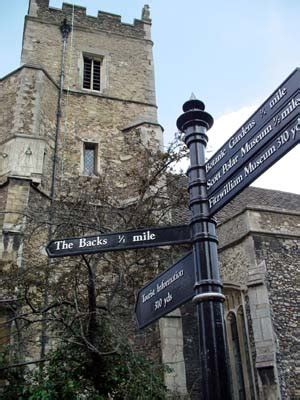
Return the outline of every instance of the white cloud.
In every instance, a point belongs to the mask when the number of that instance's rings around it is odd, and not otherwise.
[[[238,130],[253,113],[256,109],[258,107],[254,105],[252,106],[244,107],[239,110],[227,113],[222,115],[216,119],[213,126],[210,131],[208,131],[209,142],[208,143],[208,151],[211,155],[215,153],[223,144],[230,137]]]

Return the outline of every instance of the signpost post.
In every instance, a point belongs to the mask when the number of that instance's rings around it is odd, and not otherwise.
[[[215,154],[205,165],[205,150],[208,139],[206,133],[213,123],[213,119],[206,111],[203,103],[193,97],[183,105],[183,113],[177,120],[177,128],[185,134],[184,140],[190,151],[190,166],[188,170],[189,184],[189,204],[192,215],[190,226],[183,225],[160,228],[145,228],[140,230],[65,239],[51,241],[46,248],[49,257],[60,257],[91,253],[152,247],[177,244],[192,243],[193,251],[188,254],[144,286],[138,293],[136,305],[136,315],[139,328],[143,328],[191,299],[197,305],[202,394],[206,400],[231,400],[226,352],[225,332],[222,303],[224,299],[219,273],[215,227],[216,223],[212,216],[284,155],[300,142],[300,69],[296,69],[246,122]]]
[[[226,400],[231,398],[228,374],[223,307],[222,303],[226,298],[221,292],[222,285],[219,274],[217,250],[217,240],[215,232],[216,223],[210,216],[205,168],[205,150],[208,139],[206,133],[213,123],[213,119],[205,110],[204,104],[193,97],[183,105],[183,114],[177,119],[177,126],[180,131],[185,133],[184,140],[190,151],[190,166],[188,170],[189,184],[189,204],[192,215],[190,226],[193,248],[195,283],[194,287],[195,293],[193,300],[197,307],[198,319],[200,364],[201,370],[201,385],[203,398],[207,400]]]

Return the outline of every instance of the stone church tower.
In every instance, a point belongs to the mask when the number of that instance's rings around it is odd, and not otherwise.
[[[157,120],[151,34],[151,20],[148,6],[144,6],[141,18],[132,24],[123,23],[120,16],[100,11],[96,17],[87,15],[85,8],[64,3],[61,10],[49,7],[49,0],[29,0],[29,9],[25,21],[21,62],[21,66],[0,80],[0,270],[5,274],[7,265],[14,263],[21,269],[25,261],[22,234],[27,218],[23,210],[37,202],[50,203],[69,179],[105,176],[122,201],[131,200],[128,184],[128,170],[137,164],[136,154],[132,153],[133,138],[138,137],[145,147],[157,150],[162,148],[162,129]],[[249,188],[218,213],[219,256],[225,296],[225,314],[234,399],[299,399],[299,387],[299,301],[297,297],[299,269],[300,207],[299,196],[253,188]],[[159,320],[160,358],[174,369],[174,374],[166,374],[166,385],[193,400],[199,398],[201,373],[198,369],[196,324],[191,303]],[[184,207],[173,210],[172,223],[185,224],[189,223],[189,213]],[[0,346],[5,336],[6,303],[1,300],[0,317]]]
[[[1,180],[0,197],[2,213],[1,222],[0,259],[5,260],[16,260],[22,264],[22,248],[20,238],[20,215],[28,204],[32,204],[34,195],[38,193],[46,199],[53,199],[59,187],[70,177],[107,175],[111,177],[111,181],[121,194],[126,187],[126,172],[134,161],[128,139],[137,134],[144,144],[158,149],[162,148],[162,127],[158,124],[155,94],[151,33],[151,21],[148,6],[144,7],[141,18],[132,24],[122,23],[120,16],[99,11],[96,17],[86,15],[86,8],[63,3],[62,9],[49,8],[49,0],[30,0],[28,14],[25,19],[21,63],[20,67],[0,80],[0,135],[1,139],[0,162],[0,174]]]
[[[135,137],[147,148],[162,150],[162,129],[157,120],[157,108],[155,94],[151,33],[151,19],[148,5],[143,8],[141,18],[132,24],[123,23],[120,16],[100,11],[97,16],[88,16],[84,7],[64,3],[61,10],[49,7],[49,0],[29,0],[28,14],[25,19],[21,63],[20,67],[1,79],[0,84],[0,200],[1,204],[0,247],[1,272],[11,264],[17,264],[20,269],[24,264],[23,232],[27,220],[24,211],[35,203],[48,204],[52,202],[67,180],[82,177],[94,178],[104,176],[117,193],[118,198],[131,201],[128,189],[128,170],[136,166],[137,161],[131,148]],[[0,310],[0,336],[7,339],[6,326],[7,310],[3,306]]]
[[[9,124],[2,124],[1,129],[5,129],[2,135],[3,154],[8,154],[1,161],[1,175],[29,179],[38,184],[39,188],[49,192],[51,188],[52,161],[54,157],[56,163],[55,174],[63,176],[86,174],[100,174],[107,162],[114,174],[120,176],[124,168],[124,139],[130,134],[130,130],[138,128],[146,141],[148,136],[155,137],[158,146],[162,145],[162,130],[157,121],[152,50],[152,43],[150,35],[151,21],[144,8],[143,19],[134,21],[133,25],[122,23],[120,16],[101,12],[95,18],[87,15],[84,7],[63,4],[62,10],[49,8],[49,0],[30,0],[28,13],[25,22],[21,62],[22,66],[3,80],[5,104],[2,111]],[[14,157],[10,156],[12,145],[14,149]]]

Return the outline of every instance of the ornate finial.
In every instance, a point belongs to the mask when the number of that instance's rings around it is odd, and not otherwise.
[[[182,132],[190,126],[195,125],[199,125],[203,126],[207,129],[210,129],[213,124],[213,120],[212,116],[205,111],[205,106],[203,102],[195,98],[195,97],[192,93],[191,99],[185,102],[182,107],[184,112],[177,120],[177,128]]]
[[[144,6],[142,10],[142,14],[141,19],[147,21],[151,21],[150,14],[150,8],[148,4],[144,5]]]
[[[189,100],[184,103],[182,109],[183,107],[183,111],[187,111],[195,109],[200,110],[204,110],[205,108],[205,106],[203,102],[197,99],[193,93],[192,94]]]

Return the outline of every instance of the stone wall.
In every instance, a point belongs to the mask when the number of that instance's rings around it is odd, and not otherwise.
[[[165,382],[168,388],[172,388],[173,394],[172,398],[176,398],[177,400],[189,398],[187,391],[185,363],[183,349],[184,351],[184,344],[181,314],[179,308],[158,321],[161,335],[161,342],[162,362],[172,370],[165,372]]]
[[[218,231],[219,243],[219,256],[222,279],[225,284],[229,283],[240,284],[246,291],[249,330],[252,347],[253,364],[255,368],[255,380],[258,385],[259,398],[263,399],[276,398],[280,395],[282,399],[296,399],[299,394],[297,390],[297,361],[299,357],[299,340],[297,328],[297,309],[299,305],[296,279],[299,269],[299,241],[300,235],[299,224],[300,212],[286,209],[287,202],[280,203],[274,200],[271,206],[254,206],[253,200],[249,197],[250,206],[241,211],[236,212],[233,216],[227,215],[219,225]],[[295,205],[298,197],[294,196]]]
[[[3,211],[6,207],[7,195],[7,191],[8,187],[7,186],[7,182],[6,182],[0,186],[0,209]],[[0,216],[1,220],[0,225],[1,227],[3,225],[4,215],[6,215],[2,212],[1,212]]]
[[[134,146],[135,148],[134,139],[142,139],[142,134],[141,127],[124,131],[122,131],[141,115],[147,112],[147,106],[110,100],[92,96],[73,95],[68,97],[68,103],[65,107],[65,117],[62,122],[62,126],[60,138],[60,149],[59,153],[61,160],[64,164],[64,173],[65,177],[83,174],[83,143],[88,142],[97,143],[97,173],[100,175],[110,173],[114,177],[113,182],[119,181],[125,186],[130,184],[126,175],[133,162],[136,166],[138,161],[135,157]],[[143,124],[150,131],[147,138],[151,139],[156,148],[160,148],[161,144],[161,131],[159,127],[151,124]],[[158,142],[154,144],[158,133],[159,137]]]
[[[21,71],[18,72],[0,80],[0,135],[0,141],[2,142],[6,140],[9,136],[13,128],[14,122],[14,111],[18,92],[20,88],[21,75]]]
[[[14,135],[19,134],[44,137],[48,135],[51,136],[51,131],[55,125],[55,116],[57,96],[57,87],[46,74],[45,72],[40,69],[28,66],[20,68],[1,80],[2,87],[1,94],[1,114],[3,125],[1,123],[1,140],[5,141]],[[8,115],[9,121],[4,121],[5,113]],[[9,110],[5,108],[8,103]]]
[[[5,78],[1,82],[5,89],[0,100],[1,109],[0,114],[2,119],[1,130],[1,140],[0,174],[4,181],[8,175],[21,177],[30,178],[37,183],[41,183],[45,190],[49,190],[49,182],[47,183],[51,170],[49,162],[53,155],[53,141],[55,133],[57,100],[58,88],[44,71],[35,68],[27,67],[21,67]],[[6,112],[10,121],[6,121]],[[9,110],[6,109],[8,103]]]
[[[24,207],[28,204],[29,186],[29,181],[21,181],[18,179],[10,179],[6,186],[2,187],[3,193],[3,221],[0,242],[0,258],[4,261],[18,262],[18,266],[22,261],[22,232],[25,220]]]
[[[272,319],[272,327],[274,330],[276,341],[276,358],[282,399],[298,399],[300,395],[299,386],[299,369],[300,351],[299,342],[300,338],[299,323],[299,281],[300,259],[300,243],[299,236],[293,239],[289,239],[282,237],[265,237],[256,235],[254,238],[257,258],[259,262],[264,262],[266,267],[266,284],[268,291],[270,303]],[[296,225],[296,217],[293,218],[294,225]]]

